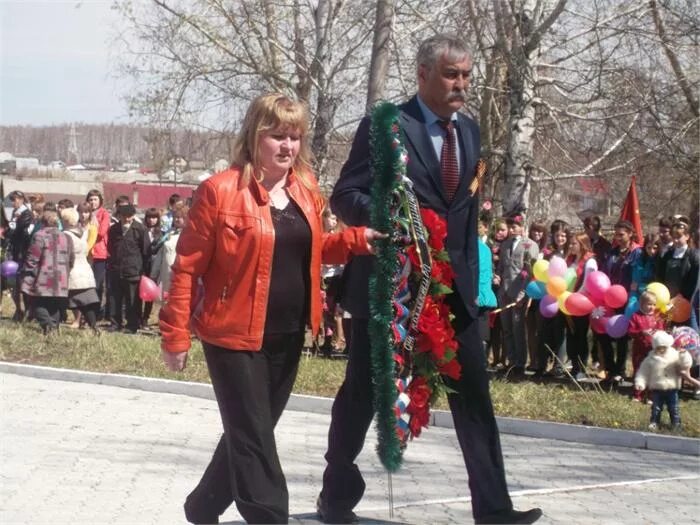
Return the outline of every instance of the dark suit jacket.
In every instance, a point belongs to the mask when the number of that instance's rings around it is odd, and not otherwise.
[[[471,119],[459,113],[457,127],[461,161],[460,181],[453,202],[447,202],[442,185],[440,163],[425,127],[424,117],[416,98],[414,97],[400,107],[399,121],[405,137],[405,145],[409,159],[407,167],[408,177],[413,181],[414,189],[421,207],[430,208],[447,219],[448,229],[446,244],[451,262],[456,274],[456,287],[469,315],[475,319],[477,315],[476,299],[478,294],[478,251],[477,238],[478,194],[472,195],[467,191],[474,176],[480,150],[480,137],[478,125]],[[341,220],[350,226],[369,225],[371,179],[369,135],[370,119],[366,116],[359,125],[348,159],[341,170],[341,174],[331,197],[331,207]],[[372,267],[372,257],[354,257],[344,271],[343,307],[355,317],[367,318],[369,314],[368,295],[368,282]]]

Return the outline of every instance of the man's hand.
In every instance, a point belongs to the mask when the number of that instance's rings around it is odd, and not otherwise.
[[[365,238],[367,242],[368,251],[373,254],[375,253],[375,249],[373,245],[373,241],[380,239],[384,239],[388,237],[389,234],[381,233],[371,228],[365,228]]]
[[[165,350],[162,350],[162,356],[165,363],[167,367],[170,371],[178,372],[184,370],[186,365],[188,352],[187,351],[179,352],[169,352]]]

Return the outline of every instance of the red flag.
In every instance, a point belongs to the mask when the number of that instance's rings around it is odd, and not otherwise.
[[[627,220],[633,225],[636,236],[634,240],[638,243],[643,242],[643,236],[639,206],[639,201],[636,189],[636,177],[633,175],[624,204],[621,211],[620,220]]]

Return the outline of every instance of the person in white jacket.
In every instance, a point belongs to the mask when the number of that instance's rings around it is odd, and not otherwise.
[[[170,230],[164,234],[159,240],[151,266],[150,278],[160,285],[163,295],[162,299],[166,301],[171,279],[171,269],[176,257],[176,246],[183,228],[186,224],[187,220],[188,207],[182,205],[175,208],[172,212],[172,226]]]
[[[688,369],[692,363],[690,355],[684,350],[677,351],[673,346],[674,337],[664,331],[658,330],[652,337],[652,350],[642,362],[635,378],[635,388],[642,390],[648,388],[652,402],[649,430],[656,430],[660,423],[660,418],[664,403],[669,413],[673,429],[680,429],[681,424],[680,409],[678,402],[682,371]]]
[[[61,218],[65,235],[69,238],[74,257],[74,263],[69,275],[69,282],[68,307],[81,313],[91,330],[97,331],[96,325],[97,315],[99,308],[99,298],[96,291],[96,283],[93,271],[87,259],[88,251],[87,239],[89,232],[81,227],[79,220],[79,214],[75,208],[66,208],[61,211]]]

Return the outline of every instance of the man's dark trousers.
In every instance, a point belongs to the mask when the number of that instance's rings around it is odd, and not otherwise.
[[[469,476],[473,515],[477,517],[512,509],[506,483],[499,436],[489,392],[485,358],[481,346],[477,320],[468,317],[458,293],[450,295],[450,305],[456,317],[453,323],[459,345],[458,357],[462,368],[461,380],[452,385],[458,392],[448,397],[458,439]],[[370,346],[366,319],[353,318],[351,343],[345,380],[336,397],[333,407],[326,458],[328,465],[324,473],[321,497],[325,508],[340,512],[352,509],[361,500],[365,487],[365,483],[355,461],[363,447],[366,434],[373,418]]]

